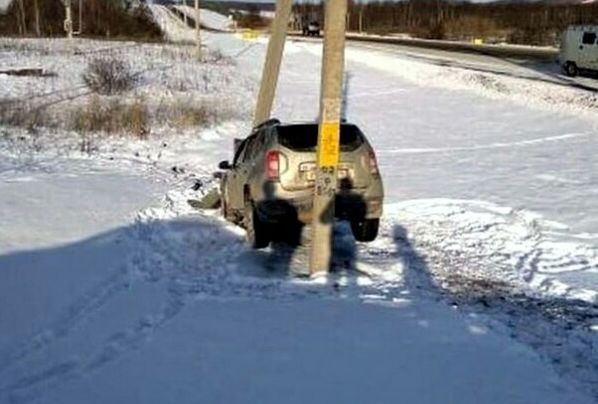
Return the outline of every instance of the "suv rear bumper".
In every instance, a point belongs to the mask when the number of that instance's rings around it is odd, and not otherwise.
[[[308,224],[313,220],[313,196],[298,198],[286,200],[280,199],[263,200],[257,204],[257,211],[263,220],[270,222],[278,222],[288,220],[296,220]],[[380,218],[382,214],[382,198],[372,198],[366,199],[357,193],[349,194],[342,194],[338,193],[335,199],[335,217],[340,219],[353,220],[373,219]]]

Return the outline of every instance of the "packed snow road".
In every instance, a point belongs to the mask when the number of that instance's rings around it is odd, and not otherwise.
[[[595,74],[589,73],[576,77],[568,77],[562,70],[555,57],[553,61],[545,61],[517,56],[495,56],[485,54],[482,50],[478,52],[468,52],[453,50],[433,49],[407,45],[370,42],[362,40],[348,40],[348,45],[353,48],[380,51],[417,61],[421,61],[438,66],[459,68],[482,73],[489,73],[501,76],[513,77],[556,84],[566,87],[573,87],[593,91],[598,91],[598,81]],[[307,38],[296,37],[292,39],[309,43],[317,43],[322,40]]]
[[[0,402],[280,402],[284,402],[553,403],[593,403],[597,398],[596,215],[595,102],[576,90],[555,94],[554,87],[443,68],[370,50],[348,50],[348,118],[362,126],[377,149],[388,195],[380,238],[373,244],[356,244],[344,223],[336,227],[333,274],[309,281],[289,274],[305,265],[308,246],[295,249],[280,244],[259,252],[246,249],[242,230],[224,222],[217,211],[195,211],[187,203],[215,185],[208,175],[219,160],[231,158],[233,138],[247,134],[249,118],[236,120],[197,132],[158,128],[148,140],[100,140],[95,153],[60,152],[70,143],[56,143],[56,135],[4,127],[0,139],[0,329],[0,376]],[[283,120],[312,120],[317,116],[319,45],[288,43],[275,113]],[[207,35],[208,46],[236,59],[237,67],[222,77],[214,90],[224,95],[235,84],[238,92],[229,102],[253,104],[253,91],[245,82],[258,78],[265,42],[246,43],[231,35]],[[179,55],[167,71],[142,75],[146,93],[172,96],[174,86],[201,92],[204,85],[192,75],[207,73]],[[53,87],[77,77],[77,66],[70,66],[68,77],[56,78]],[[62,65],[81,63],[63,54]],[[25,63],[27,52],[21,52],[13,63]],[[153,87],[155,82],[177,84],[172,87]],[[130,56],[142,64],[146,59],[135,53]]]

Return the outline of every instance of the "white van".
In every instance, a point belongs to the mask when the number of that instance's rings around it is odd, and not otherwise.
[[[598,26],[570,26],[563,34],[561,40],[561,47],[559,57],[559,62],[568,76],[576,76],[580,70],[598,70]]]

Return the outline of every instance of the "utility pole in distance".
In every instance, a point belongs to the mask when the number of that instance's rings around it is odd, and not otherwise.
[[[39,4],[38,0],[34,0],[34,4],[35,22],[36,37],[41,37],[40,17],[40,13]]]
[[[363,16],[364,6],[361,2],[360,4],[359,11],[359,32],[360,34],[363,33]]]
[[[184,23],[185,27],[188,27],[188,22],[186,10],[187,4],[187,0],[183,0],[183,10],[182,14],[183,14]]]
[[[65,0],[64,5],[65,3],[65,14],[64,29],[67,35],[68,39],[72,39],[73,37],[73,24],[72,15],[71,0]]]
[[[332,254],[333,231],[335,214],[334,207],[337,184],[337,168],[340,156],[340,137],[341,103],[344,73],[344,58],[347,0],[327,0],[325,8],[324,41],[323,59],[321,79],[320,116],[317,151],[317,168],[312,217],[312,243],[310,259],[310,275],[329,271]]]
[[[83,0],[79,0],[79,20],[78,35],[82,35],[83,33]]]
[[[271,26],[271,31],[258,97],[254,119],[254,126],[257,126],[270,118],[279,75],[283,52],[286,39],[287,30],[292,8],[292,0],[277,0],[275,17]]]
[[[200,20],[200,15],[199,0],[195,0],[195,17],[196,39],[196,43],[197,57],[200,62],[202,58],[201,43]]]

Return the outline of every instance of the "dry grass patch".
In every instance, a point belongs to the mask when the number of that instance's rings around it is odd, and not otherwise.
[[[166,103],[162,102],[156,109],[154,113],[154,118],[156,122],[180,129],[195,127],[207,127],[228,120],[239,118],[239,115],[233,107],[215,98],[200,100],[189,98],[184,98]]]
[[[137,98],[131,103],[126,103],[117,98],[104,99],[96,95],[90,98],[87,104],[74,111],[72,116],[71,123],[72,129],[84,133],[91,132],[122,133],[130,134],[140,138],[145,138],[149,132],[149,127],[150,115],[146,104],[144,98]]]
[[[26,128],[31,130],[37,127],[55,127],[57,123],[46,109],[25,101],[4,100],[0,100],[0,125],[6,125]]]

